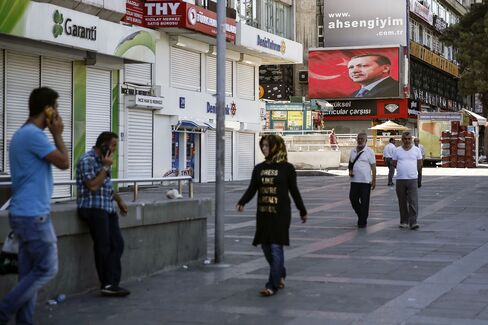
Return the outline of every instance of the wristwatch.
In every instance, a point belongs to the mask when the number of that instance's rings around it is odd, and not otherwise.
[[[109,166],[103,166],[103,171],[104,169],[107,173],[110,169],[110,167]]]

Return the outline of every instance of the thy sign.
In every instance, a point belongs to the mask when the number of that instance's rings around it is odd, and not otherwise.
[[[175,15],[177,14],[177,10],[180,5],[180,3],[165,2],[163,3],[158,2],[156,3],[145,3],[145,4],[147,15],[152,16],[152,15],[156,16],[167,15]]]

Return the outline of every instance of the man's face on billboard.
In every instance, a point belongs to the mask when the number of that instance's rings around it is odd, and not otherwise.
[[[365,56],[351,59],[348,64],[348,69],[350,78],[355,82],[362,84],[367,85],[388,76],[390,70],[390,66],[386,64],[381,65],[376,62],[377,57],[373,56]]]

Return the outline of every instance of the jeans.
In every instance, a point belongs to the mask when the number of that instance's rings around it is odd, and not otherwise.
[[[277,292],[279,288],[281,278],[286,278],[286,270],[284,266],[284,252],[283,245],[275,244],[262,244],[261,246],[266,259],[270,267],[269,277],[265,287],[273,291],[273,292]]]
[[[109,213],[105,210],[90,208],[79,208],[78,213],[81,218],[87,222],[94,244],[93,249],[94,249],[95,263],[99,280],[102,288],[108,285],[118,286],[121,279],[121,258],[124,248],[124,241],[119,226],[118,217],[117,213]]]
[[[359,183],[351,182],[351,184],[349,196],[351,204],[358,217],[358,226],[363,226],[367,224],[367,220],[369,213],[369,208],[371,188],[371,184],[365,183]]]
[[[0,323],[7,323],[10,318],[16,313],[16,324],[33,324],[33,316],[37,295],[37,291],[53,278],[54,278],[58,271],[57,239],[52,225],[50,216],[26,217],[19,217],[9,216],[10,226],[12,230],[16,235],[19,241],[18,267],[19,271],[18,282],[16,286],[0,301]]]
[[[412,179],[410,180],[397,180],[396,185],[396,191],[398,199],[399,204],[400,216],[400,223],[412,225],[417,223],[418,209],[418,179]]]

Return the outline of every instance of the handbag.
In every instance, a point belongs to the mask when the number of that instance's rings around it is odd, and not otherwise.
[[[10,274],[14,274],[18,273],[18,255],[19,245],[17,237],[12,230],[7,236],[4,242],[2,249],[0,253],[0,275]]]
[[[353,162],[349,161],[348,168],[348,169],[352,174],[352,172],[354,165],[357,161],[361,155],[364,151],[365,150],[363,150],[359,152]],[[352,178],[352,175],[351,176]]]

